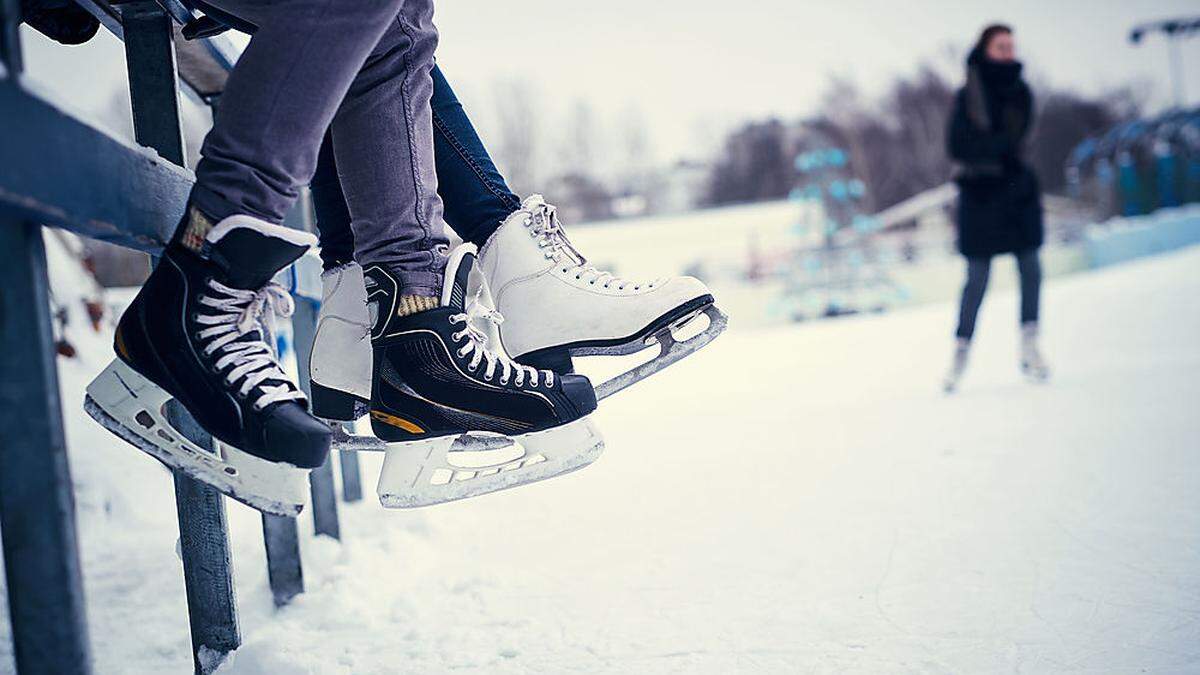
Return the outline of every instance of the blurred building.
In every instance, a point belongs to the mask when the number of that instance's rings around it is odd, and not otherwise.
[[[1200,202],[1200,108],[1170,110],[1156,117],[1135,119],[1113,127],[1101,135],[1083,140],[1072,152],[1066,164],[1069,191],[1072,196],[1098,203],[1104,216],[1133,216],[1146,214],[1159,209]]]

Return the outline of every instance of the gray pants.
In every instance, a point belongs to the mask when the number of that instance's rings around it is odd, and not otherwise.
[[[968,258],[967,280],[962,293],[959,320],[956,337],[970,339],[973,335],[977,315],[986,290],[990,274],[991,258]],[[1021,296],[1020,320],[1022,324],[1038,322],[1041,271],[1037,248],[1015,253],[1020,280]]]
[[[432,70],[438,35],[432,21],[434,0],[208,0],[208,4],[258,26],[218,102],[214,125],[203,144],[191,203],[215,221],[233,214],[247,214],[280,223],[303,187],[312,179],[324,131],[331,130],[337,165],[352,219],[357,259],[362,265],[385,264],[397,274],[407,294],[438,295],[448,245],[434,168],[431,110]]]

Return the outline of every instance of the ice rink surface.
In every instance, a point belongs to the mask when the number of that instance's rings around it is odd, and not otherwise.
[[[1026,384],[1017,371],[1016,298],[1010,291],[986,298],[971,365],[958,395],[943,396],[937,384],[949,362],[954,308],[946,305],[773,329],[739,331],[733,306],[730,331],[703,352],[607,402],[597,416],[609,448],[595,465],[579,473],[527,488],[417,512],[385,512],[372,500],[341,510],[344,543],[303,537],[307,594],[278,614],[271,609],[258,514],[229,501],[244,641],[221,674],[452,672],[521,673],[1184,673],[1200,671],[1200,248],[1049,282],[1044,299],[1044,350],[1054,372],[1049,385]],[[79,344],[84,360],[61,367],[97,673],[188,672],[190,659],[170,481],[158,465],[105,433],[80,410],[83,387],[108,358],[107,336]],[[0,673],[10,669],[7,627],[0,619]],[[372,487],[379,462],[368,460],[363,481]]]

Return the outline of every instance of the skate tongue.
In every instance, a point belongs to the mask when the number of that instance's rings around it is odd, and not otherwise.
[[[442,307],[451,307],[461,311],[465,309],[471,272],[475,264],[477,256],[477,247],[470,243],[464,243],[452,250],[449,255],[446,266],[441,301]]]
[[[228,277],[221,281],[230,287],[247,290],[255,290],[266,284],[276,273],[296,260],[316,243],[316,238],[308,233],[273,224],[246,215],[235,215],[223,219],[210,230],[205,238],[209,258],[220,265]]]

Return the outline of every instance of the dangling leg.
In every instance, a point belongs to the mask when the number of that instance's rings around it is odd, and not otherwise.
[[[564,373],[573,371],[572,354],[626,354],[657,346],[659,353],[653,360],[597,387],[601,399],[700,349],[723,331],[727,319],[715,308],[707,286],[689,277],[660,278],[643,282],[622,279],[594,268],[568,243],[557,222],[556,210],[536,195],[521,203],[500,175],[478,134],[441,71],[433,69],[432,117],[438,190],[445,204],[445,219],[463,239],[480,246],[480,266],[488,278],[481,300],[507,316],[497,333],[505,348],[524,362]],[[708,324],[694,338],[677,340],[678,329],[704,313]],[[542,273],[533,278],[514,278],[531,264]],[[347,216],[329,207],[332,229]],[[336,190],[328,189],[319,203],[336,200]],[[552,325],[544,320],[548,311],[559,318]],[[492,290],[505,297],[492,297]]]
[[[488,349],[482,334],[471,326],[467,301],[471,294],[474,245],[466,244],[448,256],[434,165],[433,126],[430,107],[432,58],[437,41],[431,0],[407,0],[353,83],[331,126],[333,153],[353,232],[354,252],[374,314],[368,314],[372,348],[371,419],[375,435],[386,442],[387,455],[378,490],[385,506],[408,507],[423,506],[509,488],[572,471],[594,461],[604,445],[588,417],[596,405],[591,384],[582,376],[561,376],[520,366]],[[504,436],[513,441],[495,448],[472,437],[460,443],[461,436],[481,434],[486,440]]]
[[[967,258],[967,279],[962,292],[954,355],[951,368],[943,382],[943,389],[947,394],[955,391],[966,367],[977,316],[986,291],[990,274],[990,258]]]
[[[1017,261],[1021,290],[1021,309],[1020,320],[1022,345],[1021,350],[1021,369],[1026,376],[1035,381],[1045,381],[1049,376],[1049,370],[1038,346],[1040,291],[1042,274],[1037,248],[1017,253]]]
[[[115,433],[169,465],[253,506],[271,512],[294,515],[305,501],[304,469],[323,464],[331,441],[328,427],[308,414],[304,396],[277,363],[265,314],[290,312],[290,297],[270,280],[274,274],[304,253],[314,238],[279,225],[300,189],[312,176],[322,136],[364,62],[400,5],[400,0],[342,5],[334,0],[297,0],[283,4],[230,0],[221,3],[235,16],[244,9],[258,29],[230,77],[212,128],[205,140],[188,209],[159,264],[119,322],[115,342],[118,357],[88,388],[87,411]],[[169,397],[175,397],[207,431],[224,443],[220,455],[191,445],[173,427],[162,406]]]

